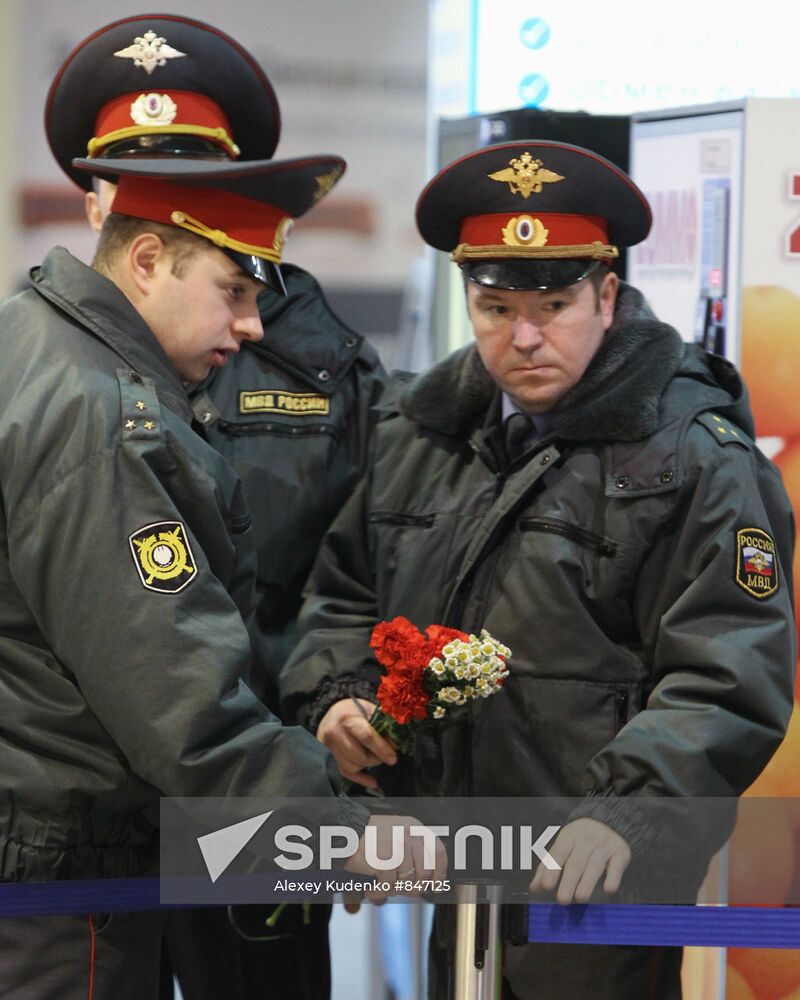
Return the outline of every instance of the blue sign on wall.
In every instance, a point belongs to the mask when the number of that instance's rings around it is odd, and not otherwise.
[[[550,39],[550,29],[548,24],[542,18],[530,18],[522,24],[520,31],[520,39],[525,46],[531,49],[539,49],[546,45]]]
[[[546,100],[550,89],[548,81],[539,74],[533,73],[526,76],[520,81],[519,88],[519,96],[524,107],[540,107]]]

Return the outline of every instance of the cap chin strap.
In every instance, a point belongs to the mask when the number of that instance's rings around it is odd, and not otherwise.
[[[207,239],[222,249],[229,249],[242,254],[258,257],[279,265],[281,259],[280,251],[262,246],[245,243],[229,236],[225,231],[209,227],[202,222],[183,212],[177,210],[172,212],[170,217],[173,224]]]
[[[492,259],[528,259],[532,260],[549,259],[573,259],[612,260],[619,256],[619,249],[615,246],[596,241],[589,244],[567,246],[519,247],[503,245],[481,245],[459,244],[451,254],[451,259],[458,264],[468,261]]]
[[[185,125],[172,123],[168,127],[140,126],[132,126],[115,130],[104,135],[90,139],[87,147],[89,159],[97,157],[105,147],[121,140],[148,135],[157,135],[165,133],[191,135],[208,139],[224,148],[232,158],[236,158],[240,151],[225,129],[220,127],[214,128],[196,125]]]

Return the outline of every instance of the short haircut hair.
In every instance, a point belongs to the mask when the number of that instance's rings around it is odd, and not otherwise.
[[[610,272],[610,266],[602,266],[596,268],[589,273],[588,279],[591,283],[595,292],[595,297],[596,309],[599,313],[601,301],[601,290],[605,278]]]
[[[92,263],[92,267],[108,276],[109,270],[122,252],[140,234],[153,233],[161,239],[172,258],[172,273],[179,278],[183,277],[190,259],[211,245],[206,239],[178,227],[112,212],[106,217],[101,230]]]

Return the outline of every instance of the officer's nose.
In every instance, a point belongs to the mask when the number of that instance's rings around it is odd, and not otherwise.
[[[522,315],[518,315],[514,324],[513,342],[515,347],[521,351],[531,351],[537,349],[543,343],[543,338],[540,325],[535,319],[529,316]]]
[[[242,340],[247,340],[251,342],[257,342],[261,340],[264,334],[263,325],[257,308],[254,308],[244,316],[241,316],[234,320],[232,327],[234,334]]]

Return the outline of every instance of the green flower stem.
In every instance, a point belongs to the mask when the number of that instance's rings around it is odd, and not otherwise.
[[[369,722],[377,732],[389,740],[399,754],[409,754],[413,751],[416,735],[416,726],[414,722],[402,725],[377,706]]]

